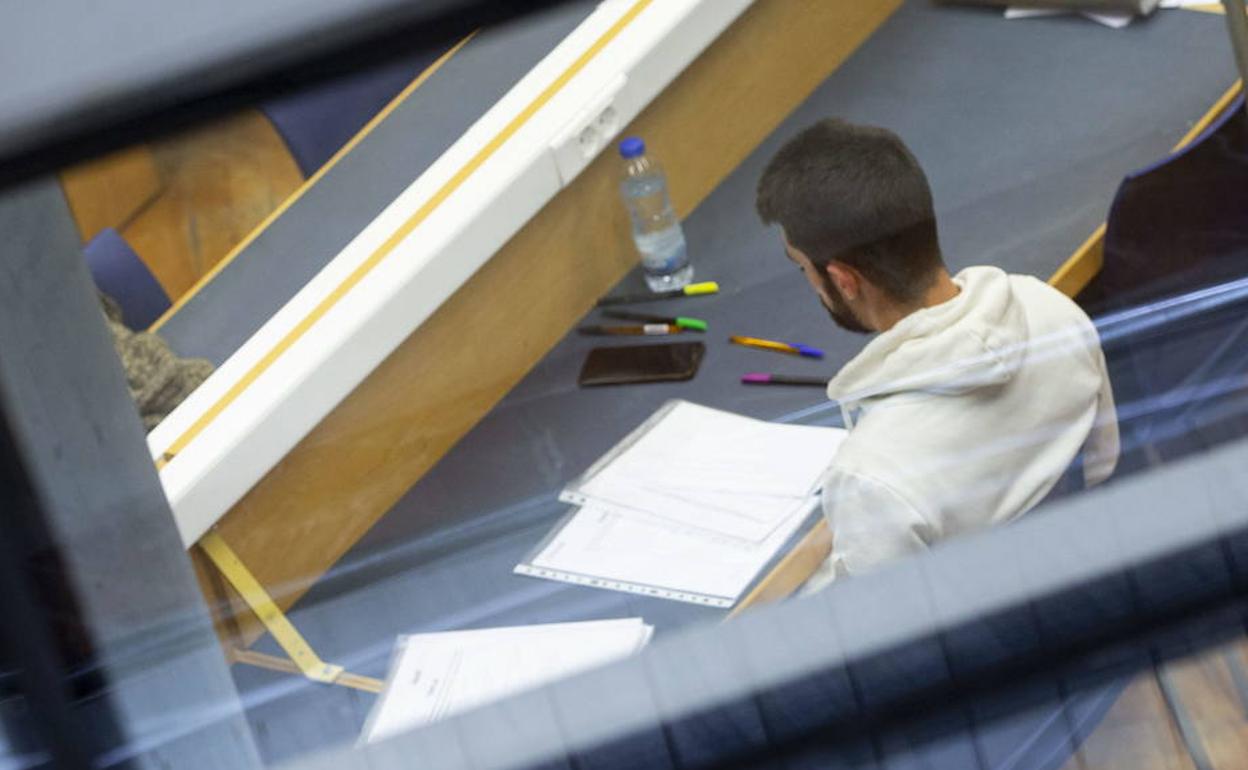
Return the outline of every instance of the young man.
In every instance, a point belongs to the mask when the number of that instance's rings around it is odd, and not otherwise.
[[[1087,316],[1068,298],[1034,277],[1007,274],[996,267],[970,267],[951,277],[941,255],[930,189],[918,162],[896,135],[883,129],[826,119],[793,138],[771,160],[758,185],[757,209],[765,224],[779,224],[787,257],[799,266],[834,321],[848,331],[879,334],[829,382],[828,396],[839,403],[849,434],[825,476],[822,504],[834,538],[831,556],[807,588],[821,587],[838,575],[856,574],[886,560],[923,549],[943,539],[1013,519],[1041,501],[1078,458],[1086,485],[1108,478],[1118,457],[1118,435],[1112,393],[1096,331]]]

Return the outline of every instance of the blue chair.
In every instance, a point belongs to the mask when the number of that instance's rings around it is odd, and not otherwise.
[[[170,299],[146,265],[117,231],[107,227],[84,246],[84,257],[97,287],[116,301],[121,308],[124,322],[131,329],[144,330],[157,320],[171,305]]]
[[[1102,272],[1090,287],[1091,301],[1102,311],[1097,320],[1117,401],[1123,449],[1117,475],[1128,475],[1248,435],[1248,117],[1242,95],[1203,134],[1181,151],[1126,178],[1118,190],[1107,219]],[[1208,770],[1212,765],[1169,671],[1162,665],[1154,669],[1164,699],[1196,769]],[[1223,655],[1241,706],[1248,716],[1248,676],[1232,650]]]
[[[280,134],[305,177],[309,176],[319,169],[373,117],[442,54],[440,50],[420,52],[380,67],[334,79],[312,89],[300,91],[264,104],[260,108]]]
[[[1119,408],[1124,450],[1120,473],[1132,473],[1248,434],[1248,271],[1248,117],[1241,97],[1191,145],[1160,162],[1125,178],[1108,215],[1104,249],[1104,267],[1095,284],[1106,314],[1098,320]]]

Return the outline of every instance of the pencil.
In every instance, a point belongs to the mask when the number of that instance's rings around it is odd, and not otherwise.
[[[823,358],[823,351],[809,346],[741,336],[730,336],[729,341],[735,344],[754,348],[786,353],[812,358]]]
[[[635,335],[656,336],[678,334],[684,331],[681,327],[671,324],[647,324],[643,325],[612,326],[596,325],[584,326],[577,328],[580,334],[592,336],[631,336]]]

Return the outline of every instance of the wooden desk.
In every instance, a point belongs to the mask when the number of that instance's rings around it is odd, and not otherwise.
[[[864,340],[837,332],[752,213],[754,185],[765,161],[788,135],[828,113],[893,127],[914,148],[933,182],[945,249],[953,268],[990,261],[1015,272],[1051,275],[1100,222],[1120,177],[1165,153],[1233,79],[1232,64],[1195,55],[1225,37],[1218,19],[1200,14],[1166,14],[1123,34],[1067,23],[1008,24],[983,13],[909,3],[866,40],[846,40],[834,63],[801,40],[828,39],[837,3],[763,0],[636,122],[666,160],[699,274],[722,281],[725,294],[678,306],[711,321],[710,353],[693,383],[591,391],[575,390],[574,373],[590,343],[565,333],[633,262],[612,184],[614,162],[603,158],[532,222],[228,515],[221,531],[287,608],[304,593],[290,617],[322,656],[363,675],[382,676],[394,634],[429,629],[642,615],[663,632],[725,617],[721,611],[513,576],[510,570],[565,512],[553,493],[668,397],[680,397],[761,417],[830,424],[836,412],[811,391],[741,388],[736,380],[761,354],[727,346],[721,337],[734,332],[801,337],[830,351],[824,369],[808,362],[802,372],[830,374],[857,351]],[[300,734],[348,741],[356,727],[333,715],[368,705],[359,694],[315,689],[259,711],[276,743],[285,712],[301,714]],[[240,688],[264,687],[274,674],[238,666]],[[1069,73],[1096,71],[1099,77],[1054,79],[1048,65],[1057,51]],[[257,629],[243,616],[238,642],[256,639]],[[764,116],[773,91],[791,104]],[[794,81],[812,65],[832,75]],[[878,24],[892,8],[881,6],[862,25]],[[759,31],[786,25],[803,27],[784,36]],[[254,650],[277,652],[266,638]],[[631,273],[619,287],[637,286]]]
[[[161,192],[162,182],[154,157],[146,146],[141,145],[66,169],[59,174],[63,191],[83,241],[89,241],[104,228],[121,228]]]
[[[635,264],[616,190],[617,160],[606,152],[522,231],[262,480],[219,524],[218,531],[284,607],[292,605],[564,336],[569,327]],[[680,214],[687,215],[898,6],[899,0],[828,4],[819,0],[762,0],[744,15],[627,129],[660,147],[674,185],[672,198]],[[201,584],[218,609],[218,628],[237,644],[248,645],[263,633],[258,623],[197,556]],[[489,340],[490,356],[484,357],[464,339]]]

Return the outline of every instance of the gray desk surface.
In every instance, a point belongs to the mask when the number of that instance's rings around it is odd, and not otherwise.
[[[1103,219],[1116,184],[1129,171],[1162,157],[1235,78],[1221,18],[1171,10],[1118,32],[1076,18],[1004,22],[998,12],[934,7],[914,0],[897,13],[687,219],[686,229],[699,277],[719,280],[726,290],[716,297],[649,306],[708,318],[712,331],[702,372],[690,383],[580,391],[573,380],[592,339],[569,335],[434,470],[424,477],[298,606],[291,618],[323,656],[359,673],[381,676],[397,633],[640,615],[665,634],[690,623],[716,621],[723,613],[705,608],[513,576],[511,570],[566,509],[554,500],[558,489],[668,398],[678,397],[765,418],[833,425],[837,418],[818,391],[745,387],[736,383],[741,372],[758,369],[830,375],[866,342],[834,329],[797,271],[781,255],[777,238],[753,217],[753,188],[762,165],[789,135],[828,114],[884,125],[900,133],[922,161],[933,184],[944,248],[953,269],[984,262],[1047,278]],[[372,697],[338,688],[331,691],[236,666],[236,679],[254,703],[250,713],[271,759],[337,742],[353,740]],[[730,332],[798,340],[830,351],[822,364],[730,347],[724,339]],[[621,288],[639,285],[632,274]]]
[[[593,11],[594,3],[578,0],[478,34],[440,68],[315,185],[250,244],[164,324],[160,332],[181,355],[209,358],[219,365],[346,246],[349,242],[533,67]]]

